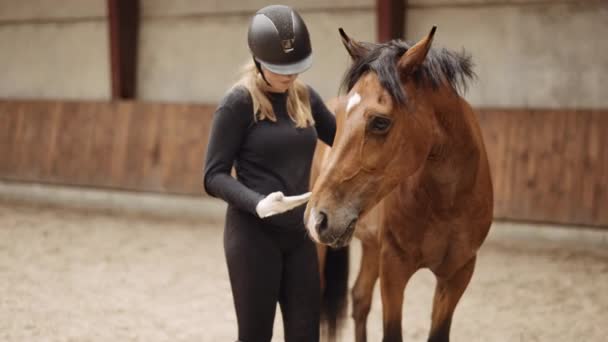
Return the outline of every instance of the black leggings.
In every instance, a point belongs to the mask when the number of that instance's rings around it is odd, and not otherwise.
[[[320,284],[316,249],[303,227],[287,228],[266,224],[260,219],[250,214],[229,207],[226,219],[224,235],[224,246],[238,324],[238,337],[241,342],[270,342],[272,335],[277,302],[280,304],[284,326],[285,342],[315,342],[319,341]]]

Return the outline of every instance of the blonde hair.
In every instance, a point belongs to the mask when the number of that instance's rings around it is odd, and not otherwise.
[[[254,63],[252,61],[243,67],[241,78],[235,83],[233,87],[240,86],[244,86],[249,92],[251,96],[253,104],[254,120],[269,120],[276,123],[276,116],[269,98],[265,95],[270,89],[258,71]],[[298,128],[302,128],[314,125],[314,121],[311,110],[309,90],[305,84],[296,79],[287,91],[287,113]]]

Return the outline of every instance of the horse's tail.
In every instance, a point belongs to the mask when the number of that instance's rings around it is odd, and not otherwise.
[[[329,341],[334,341],[341,324],[345,321],[348,301],[348,286],[349,246],[336,249],[327,247],[327,252],[325,260],[324,274],[325,284],[322,298],[321,311],[321,318],[322,326]]]

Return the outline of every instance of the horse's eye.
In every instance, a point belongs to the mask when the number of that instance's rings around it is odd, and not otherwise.
[[[391,125],[392,121],[389,119],[385,117],[375,116],[370,121],[368,125],[368,128],[371,133],[378,134],[383,134],[387,133]]]

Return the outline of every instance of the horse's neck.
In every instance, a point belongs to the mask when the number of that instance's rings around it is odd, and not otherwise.
[[[431,150],[430,159],[438,161],[439,163],[444,162],[450,163],[461,158],[463,154],[469,154],[476,146],[473,130],[470,120],[470,107],[463,98],[458,97],[448,105],[440,105],[435,109],[436,133],[435,140]]]
[[[432,147],[426,164],[419,177],[419,186],[424,187],[423,191],[434,193],[433,197],[443,206],[452,206],[462,192],[473,185],[479,160],[479,150],[475,139],[472,125],[470,121],[471,117],[471,108],[460,96],[451,96],[447,102],[443,96],[441,101],[436,102],[435,115],[436,126],[435,133],[435,141]]]

